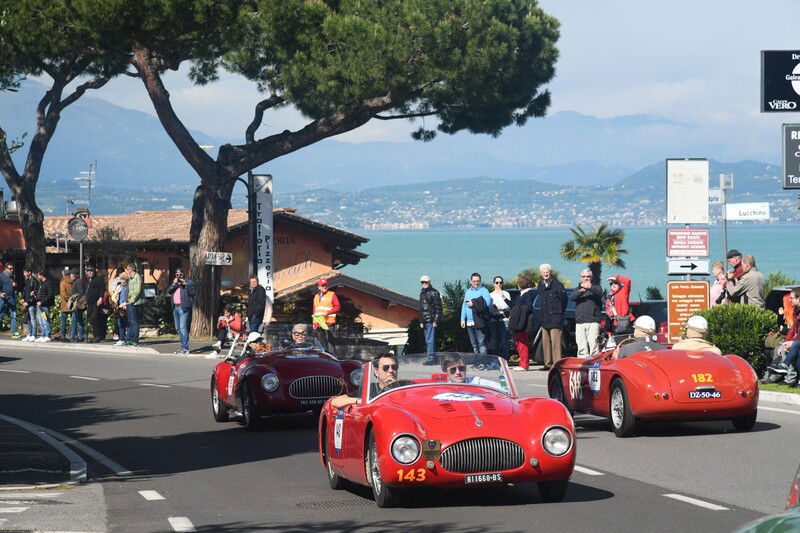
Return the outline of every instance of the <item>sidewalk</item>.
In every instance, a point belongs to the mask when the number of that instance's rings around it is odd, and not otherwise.
[[[191,340],[189,344],[190,354],[186,355],[173,354],[181,347],[178,340],[158,338],[142,338],[138,347],[120,346],[114,346],[114,340],[108,340],[98,343],[61,342],[56,340],[44,344],[24,342],[18,339],[12,339],[4,334],[0,339],[0,347],[16,347],[69,350],[89,352],[109,352],[118,351],[123,354],[132,354],[136,353],[143,354],[167,354],[185,357],[206,357],[211,358],[211,340]]]

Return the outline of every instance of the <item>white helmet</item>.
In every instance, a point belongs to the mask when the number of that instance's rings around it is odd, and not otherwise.
[[[702,333],[706,332],[708,328],[707,320],[703,317],[698,315],[693,315],[687,320],[686,325],[687,327]]]
[[[634,323],[634,327],[646,332],[655,332],[656,326],[654,319],[647,315],[642,315],[636,319]]]
[[[247,341],[248,344],[252,342],[256,341],[262,337],[261,333],[255,331],[248,334]]]

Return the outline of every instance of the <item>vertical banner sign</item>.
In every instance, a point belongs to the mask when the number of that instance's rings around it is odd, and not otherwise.
[[[761,85],[761,112],[795,112],[800,111],[800,50],[772,50],[762,52]]]
[[[709,164],[707,159],[667,159],[666,164],[667,182],[666,186],[667,196],[667,224],[709,224]]]
[[[268,302],[274,303],[273,223],[273,208],[272,175],[253,175],[254,203],[256,260],[258,281],[266,290]]]
[[[800,189],[800,124],[783,124],[783,189]]]

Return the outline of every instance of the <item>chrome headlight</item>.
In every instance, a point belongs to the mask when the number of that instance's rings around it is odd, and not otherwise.
[[[269,373],[264,375],[261,379],[261,384],[265,391],[270,392],[274,392],[278,387],[280,383],[279,379],[277,375],[273,373]]]
[[[362,381],[363,373],[361,368],[352,371],[349,376],[350,381],[354,386],[359,387]]]
[[[419,458],[420,452],[420,446],[417,439],[409,435],[403,435],[396,438],[393,442],[391,448],[391,453],[394,460],[399,463],[406,465],[414,463]]]
[[[569,432],[564,427],[552,427],[545,432],[542,438],[542,444],[545,451],[550,455],[556,457],[560,457],[566,454],[571,449],[572,443],[572,438]]]

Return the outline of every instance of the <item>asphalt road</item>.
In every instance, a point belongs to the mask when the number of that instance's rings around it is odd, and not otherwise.
[[[733,433],[729,423],[647,425],[640,437],[617,440],[604,420],[578,415],[578,468],[563,503],[541,504],[535,485],[465,491],[419,493],[397,509],[377,509],[364,488],[330,491],[316,452],[316,426],[310,415],[280,417],[266,431],[248,432],[236,423],[217,424],[212,420],[207,388],[214,361],[150,355],[121,356],[117,353],[78,353],[59,348],[20,348],[0,350],[0,412],[55,430],[103,454],[99,459],[77,449],[88,461],[91,484],[82,487],[97,517],[104,517],[108,528],[119,531],[287,531],[292,532],[413,530],[446,532],[603,530],[672,531],[729,531],[753,518],[782,509],[797,462],[794,452],[800,436],[800,409],[762,404],[756,429],[746,434]],[[546,394],[543,371],[516,376],[520,390],[533,397]],[[25,512],[13,518],[24,523]],[[4,504],[0,494],[0,514]]]

